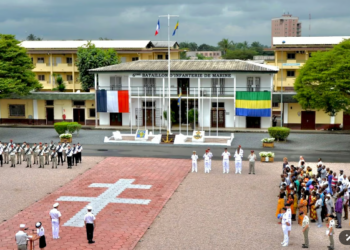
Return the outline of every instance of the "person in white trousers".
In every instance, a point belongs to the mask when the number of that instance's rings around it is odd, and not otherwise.
[[[235,171],[236,175],[237,173],[241,174],[242,169],[242,165],[243,151],[241,148],[241,146],[240,144],[236,151],[234,155],[235,161]]]
[[[198,155],[196,155],[196,151],[193,151],[193,153],[191,157],[192,161],[192,172],[197,172],[198,168],[197,170],[197,165]]]
[[[289,218],[289,214],[285,211],[287,210],[284,206],[283,210],[283,214],[284,213],[282,217],[282,228],[284,236],[284,239],[282,243],[281,243],[283,247],[288,246],[289,242],[288,230],[290,225],[291,225],[291,219]]]
[[[53,239],[59,239],[59,227],[61,218],[61,214],[58,210],[59,203],[55,203],[53,206],[53,208],[50,212],[50,218],[52,222],[52,229]]]
[[[204,167],[205,173],[209,173],[210,169],[210,159],[208,150],[205,151],[207,152],[203,155],[204,161]]]
[[[211,151],[210,152],[210,148],[208,148],[209,162],[209,170],[211,171],[212,170],[211,167],[212,159],[213,155]]]
[[[229,173],[229,159],[231,156],[229,152],[228,153],[227,149],[226,147],[223,153],[222,152],[223,164],[223,173]]]

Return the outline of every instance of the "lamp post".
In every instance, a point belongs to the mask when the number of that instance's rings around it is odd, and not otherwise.
[[[280,124],[282,128],[283,126],[283,47],[282,45],[281,56],[281,122]],[[284,39],[282,42],[283,46],[285,43]]]

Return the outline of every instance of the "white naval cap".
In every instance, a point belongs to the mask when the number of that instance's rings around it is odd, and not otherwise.
[[[20,224],[20,228],[25,228],[25,224]]]
[[[59,203],[56,203],[52,206],[55,208],[59,206]]]
[[[88,210],[92,210],[92,206],[88,206],[87,209]]]

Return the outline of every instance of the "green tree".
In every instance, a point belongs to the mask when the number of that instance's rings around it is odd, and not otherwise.
[[[117,54],[115,50],[111,49],[104,49],[96,48],[94,44],[90,41],[85,45],[78,48],[77,55],[77,59],[76,64],[78,68],[80,73],[79,78],[82,84],[82,89],[87,92],[90,88],[94,86],[94,75],[89,73],[88,69],[92,69],[112,65],[117,64],[120,62]]]
[[[38,37],[33,34],[31,34],[27,36],[26,40],[31,41],[40,41],[43,39],[39,37]]]
[[[228,39],[225,38],[223,39],[219,42],[218,43],[219,48],[222,52],[224,56],[225,54],[226,56],[227,50],[231,49],[234,45],[234,43],[233,42],[228,40]]]
[[[16,40],[14,35],[10,35],[0,34],[0,98],[4,98],[14,94],[23,96],[29,94],[30,91],[35,90],[42,88],[35,76],[32,70],[34,68],[33,64],[27,54],[26,49],[20,46],[20,41]]]
[[[198,49],[198,45],[194,42],[183,42],[179,43],[179,48],[181,49],[185,49],[191,51],[196,51]]]
[[[241,50],[235,49],[237,50],[227,50],[227,54],[223,57],[226,59],[235,59],[244,60],[253,59],[254,56],[259,54],[254,50],[250,49]]]
[[[198,51],[217,51],[218,49],[217,47],[206,44],[202,44],[198,46]]]
[[[294,97],[304,109],[312,109],[323,110],[331,116],[342,110],[349,111],[350,103],[350,39],[344,41],[328,51],[312,53],[312,57],[308,60],[301,69],[299,75],[296,79],[294,86],[297,93]]]

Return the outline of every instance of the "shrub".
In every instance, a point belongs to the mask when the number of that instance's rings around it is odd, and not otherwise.
[[[75,132],[79,132],[79,131],[81,128],[81,124],[75,123],[73,124],[68,124],[67,127],[68,132],[72,134]]]
[[[268,129],[269,135],[279,141],[282,141],[286,140],[290,133],[290,129],[285,127],[271,127],[269,128]]]
[[[275,141],[275,138],[263,138],[261,141],[265,143],[271,143]]]
[[[61,134],[59,137],[62,139],[68,139],[72,138],[72,134]]]
[[[260,157],[273,157],[274,159],[275,155],[273,152],[261,152],[259,153]]]
[[[196,122],[198,122],[198,110],[196,109],[194,113],[194,109],[190,109],[188,112],[188,123],[194,123],[194,114],[196,114]]]
[[[81,125],[76,122],[58,122],[54,124],[54,128],[59,135],[63,134],[68,130],[68,126],[75,125]]]

